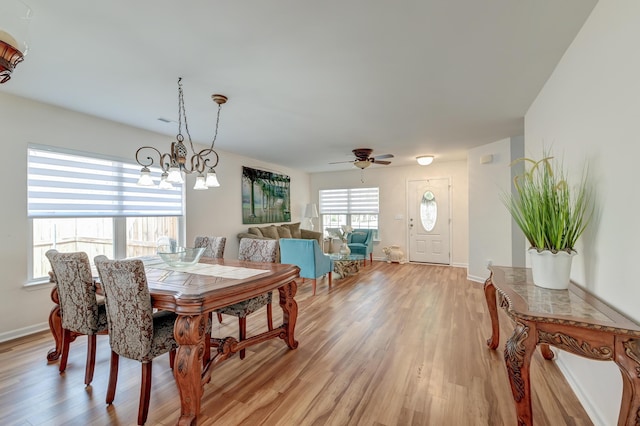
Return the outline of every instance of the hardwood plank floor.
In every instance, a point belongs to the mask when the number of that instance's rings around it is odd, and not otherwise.
[[[501,313],[501,344],[497,351],[488,350],[485,343],[490,334],[490,324],[481,284],[466,281],[466,269],[441,266],[374,262],[355,276],[333,280],[333,289],[329,292],[326,279],[319,280],[317,295],[311,296],[311,282],[299,283],[299,316],[296,331],[299,347],[289,351],[282,341],[273,340],[248,349],[245,361],[235,357],[214,370],[211,383],[205,386],[200,425],[516,425],[516,417],[503,359],[504,340],[512,331],[508,318]],[[66,374],[58,374],[58,363],[46,364],[46,354],[54,341],[47,332],[0,344],[0,425],[127,425],[136,423],[141,371],[139,363],[121,358],[117,393],[112,407],[105,404],[110,352],[107,336],[99,336],[94,380],[90,388],[83,385],[87,338],[82,337],[72,344]],[[592,424],[553,361],[546,361],[536,352],[532,362],[533,411],[536,425],[588,425]],[[167,355],[155,359],[148,425],[173,425],[179,416],[179,401]],[[237,335],[237,319],[225,316],[223,325],[214,324],[213,335]],[[248,334],[267,329],[264,308],[248,319]],[[274,324],[282,322],[281,310],[274,305]]]

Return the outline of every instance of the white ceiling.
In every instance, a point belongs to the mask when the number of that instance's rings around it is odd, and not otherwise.
[[[25,0],[34,11],[30,27],[30,51],[9,82],[0,86],[0,90],[171,136],[177,133],[177,123],[162,123],[158,118],[177,120],[177,78],[182,76],[189,129],[195,143],[209,144],[213,136],[216,106],[209,97],[214,92],[230,97],[222,110],[217,149],[311,172],[349,169],[351,164],[331,165],[327,163],[350,160],[353,148],[374,148],[374,154],[395,154],[392,165],[412,164],[416,155],[433,154],[438,161],[466,158],[466,149],[523,133],[523,116],[598,0],[334,0],[316,1],[292,0],[216,0],[150,1]],[[141,143],[131,140],[132,157]]]

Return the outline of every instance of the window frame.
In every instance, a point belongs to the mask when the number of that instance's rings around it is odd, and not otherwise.
[[[324,238],[332,238],[327,229],[334,228],[332,221],[327,223],[326,216],[338,216],[339,227],[344,221],[346,226],[353,226],[353,216],[376,216],[377,228],[369,227],[361,229],[374,229],[373,236],[375,241],[379,241],[379,214],[380,194],[379,187],[370,187],[366,188],[336,188],[319,190],[318,196],[319,202],[321,228],[323,233]],[[366,197],[367,193],[371,194],[375,193],[375,197]],[[375,199],[375,203],[367,203],[366,201]]]
[[[176,231],[178,239],[183,245],[186,233],[185,207],[186,203],[186,184],[174,187],[179,190],[180,214],[159,215],[151,214],[127,214],[127,212],[120,212],[116,215],[110,215],[90,214],[86,216],[74,214],[70,216],[62,215],[54,211],[49,215],[29,215],[29,202],[27,208],[28,229],[27,234],[29,243],[27,245],[27,279],[24,287],[48,283],[50,279],[46,276],[42,277],[34,277],[34,219],[83,218],[87,219],[96,218],[104,219],[106,217],[111,218],[113,226],[113,238],[112,242],[114,258],[125,258],[127,249],[127,219],[131,218],[158,217],[177,217]],[[98,161],[111,161],[125,165],[129,168],[134,167],[138,170],[140,166],[128,160],[94,153],[50,146],[35,144],[29,144],[27,148],[27,199],[29,200],[30,191],[29,182],[30,172],[29,163],[32,159],[31,150],[51,152],[55,154],[68,155],[89,158]],[[137,187],[132,190],[138,193],[143,193],[145,188],[149,188],[157,192],[157,187]],[[124,197],[119,193],[111,199],[115,201]],[[131,176],[128,180],[131,189]],[[115,173],[119,166],[114,166]],[[173,198],[176,198],[174,193]]]

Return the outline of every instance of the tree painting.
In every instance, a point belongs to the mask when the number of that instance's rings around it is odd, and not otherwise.
[[[242,175],[242,210],[243,224],[259,224],[264,223],[287,222],[291,222],[290,201],[290,177],[285,175],[255,169],[243,166]]]

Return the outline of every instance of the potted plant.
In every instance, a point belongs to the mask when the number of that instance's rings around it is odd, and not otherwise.
[[[589,222],[593,211],[591,192],[587,186],[588,172],[586,168],[576,185],[570,186],[561,163],[557,162],[548,152],[544,152],[543,158],[537,161],[527,158],[517,159],[514,163],[524,162],[524,171],[514,178],[515,192],[503,194],[503,202],[531,245],[529,250],[534,284],[542,287],[554,289],[566,289],[568,285],[572,258],[576,253],[574,246]]]

